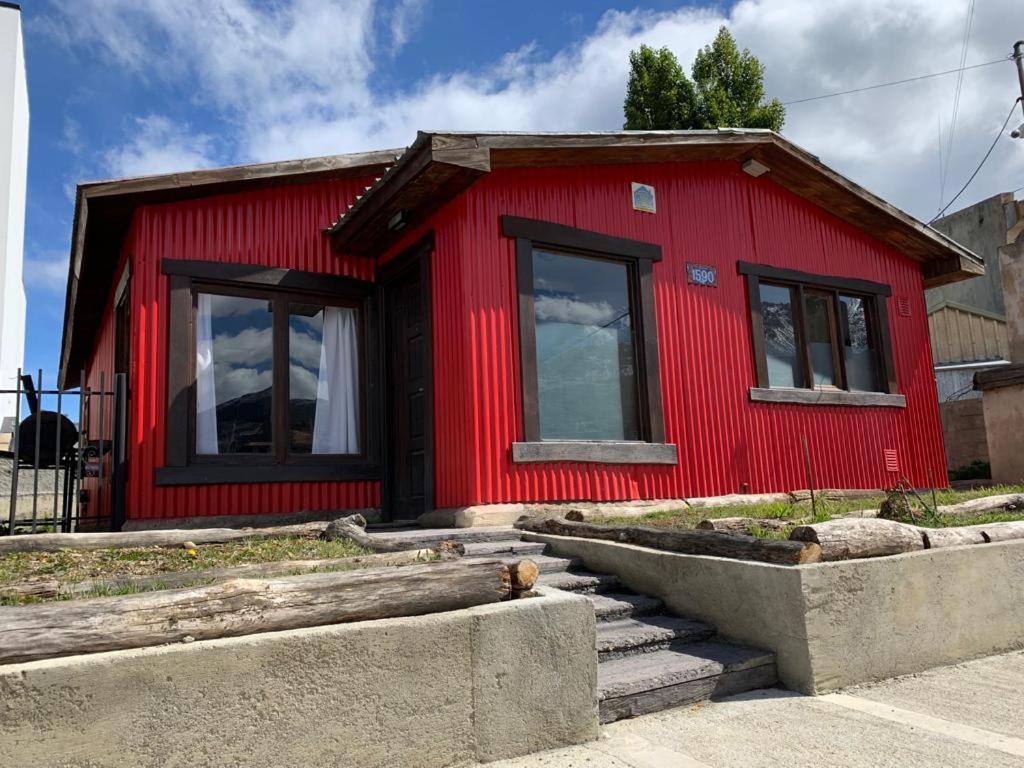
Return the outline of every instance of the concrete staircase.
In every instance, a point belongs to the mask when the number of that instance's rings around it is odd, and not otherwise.
[[[597,620],[598,689],[601,723],[609,722],[751,690],[773,686],[777,682],[774,654],[716,640],[713,626],[670,614],[659,598],[632,593],[613,575],[586,571],[579,560],[551,555],[543,543],[521,541],[518,532],[505,528],[474,528],[428,532],[439,540],[456,539],[464,542],[467,556],[529,557],[537,563],[541,572],[540,585],[583,594],[592,602]]]

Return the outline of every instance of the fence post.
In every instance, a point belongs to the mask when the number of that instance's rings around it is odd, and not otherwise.
[[[126,519],[127,421],[127,403],[128,399],[127,378],[126,373],[118,373],[114,375],[113,398],[113,422],[111,450],[112,461],[111,484],[111,531],[121,531]]]
[[[14,535],[17,512],[17,488],[18,484],[19,444],[20,407],[22,392],[22,369],[18,368],[16,383],[15,420],[14,430],[12,438],[12,470],[10,494],[9,522],[7,534]]]

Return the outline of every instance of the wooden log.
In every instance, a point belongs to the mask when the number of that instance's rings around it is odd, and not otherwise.
[[[136,592],[169,589],[239,578],[264,578],[343,568],[391,567],[431,561],[440,554],[430,548],[400,552],[336,558],[305,560],[286,560],[242,565],[213,569],[174,572],[142,576],[132,576],[64,582],[54,579],[14,582],[0,586],[0,598],[51,598],[57,596],[74,596],[100,591],[132,591]],[[441,559],[451,559],[454,555],[441,554]]]
[[[360,516],[351,516],[335,520],[328,524],[320,535],[325,540],[348,540],[364,548],[380,553],[414,550],[423,548],[423,542],[415,539],[409,539],[367,534],[364,529],[365,521],[361,523],[353,518]],[[462,555],[465,551],[464,545],[455,541],[444,541],[434,547],[440,552]]]
[[[730,494],[713,497],[701,497],[685,499],[687,507],[694,508],[710,508],[728,506],[738,506],[759,504],[778,503],[786,504],[791,503],[791,496],[786,493],[766,493],[762,494]]]
[[[842,501],[884,496],[884,492],[879,489],[821,489],[814,492],[816,500]],[[793,503],[810,502],[811,492],[808,488],[792,491],[788,495]]]
[[[943,528],[928,528],[922,527],[918,528],[924,540],[926,549],[934,549],[968,545],[983,544],[989,541],[985,531],[985,526],[967,526],[965,527]]]
[[[937,511],[940,516],[963,516],[998,511],[1015,511],[1024,510],[1024,494],[1003,494],[984,497],[951,505],[939,506]]]
[[[827,522],[797,526],[790,534],[790,541],[817,543],[821,548],[821,556],[824,561],[831,561],[891,555],[925,549],[925,542],[921,530],[915,526],[883,519],[839,518]]]
[[[761,518],[727,517],[726,518],[706,519],[699,522],[696,527],[700,530],[710,530],[729,533],[748,534],[755,528],[760,528],[765,530],[782,531],[795,524],[794,522],[775,518]]]
[[[983,528],[986,538],[991,542],[997,542],[1024,539],[1024,521],[1008,521],[1010,522],[992,523],[977,526]]]
[[[239,579],[204,587],[114,597],[0,608],[0,664],[177,642],[189,637],[199,640],[354,621],[426,614],[497,602],[511,597],[510,569],[499,559],[473,559],[391,568],[368,569],[261,580]]]
[[[309,523],[259,528],[214,528],[183,530],[177,529],[112,533],[61,533],[29,534],[0,537],[0,555],[19,552],[51,552],[66,549],[89,550],[107,548],[175,547],[191,541],[197,545],[228,542],[254,538],[268,538],[292,536],[318,536],[328,525],[327,520]]]
[[[821,555],[818,546],[799,542],[759,539],[755,537],[702,530],[677,530],[662,528],[611,526],[569,521],[562,518],[537,519],[522,517],[516,523],[516,527],[530,532],[614,541],[687,554],[714,556],[790,565],[818,562]]]
[[[527,558],[513,563],[509,565],[510,580],[513,592],[522,592],[531,590],[535,585],[539,577],[540,572],[538,566],[535,561]]]

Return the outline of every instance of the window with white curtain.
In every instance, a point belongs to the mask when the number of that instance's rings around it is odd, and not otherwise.
[[[295,463],[305,457],[359,455],[362,451],[361,309],[283,292],[199,288],[195,294],[195,332],[194,459],[221,463],[233,455],[267,456],[277,463]],[[285,368],[274,361],[288,360]]]

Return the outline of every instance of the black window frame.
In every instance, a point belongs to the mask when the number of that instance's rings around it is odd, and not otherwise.
[[[880,405],[902,405],[906,403],[900,395],[893,354],[887,302],[892,293],[890,285],[865,280],[820,275],[740,261],[737,271],[747,279],[748,297],[756,389],[751,391],[752,398],[791,402],[784,398],[784,393],[836,394],[838,398],[823,398],[822,403],[847,402],[851,404]],[[794,317],[794,330],[798,348],[801,385],[796,388],[771,386],[768,377],[765,337],[761,309],[760,287],[762,283],[790,289]],[[841,313],[840,303],[843,296],[863,299],[874,352],[876,389],[871,391],[849,389],[840,323]],[[805,295],[811,292],[828,295],[830,334],[835,385],[814,386],[808,341]],[[900,396],[890,400],[878,396]]]
[[[660,375],[657,325],[653,286],[653,264],[662,260],[661,247],[657,244],[612,236],[555,223],[507,215],[501,217],[502,235],[515,239],[518,305],[523,442],[512,445],[513,460],[519,462],[558,461],[582,461],[606,463],[676,463],[675,446],[666,446]],[[631,322],[636,360],[640,441],[569,440],[541,439],[537,367],[533,267],[534,249],[619,263],[627,266]]]
[[[380,480],[379,411],[378,395],[377,312],[374,284],[370,282],[324,274],[202,261],[162,259],[161,271],[170,278],[168,332],[167,413],[164,467],[157,469],[157,485],[191,485],[213,483],[242,483],[365,480]],[[197,297],[201,293],[263,299],[273,302],[273,387],[272,426],[273,451],[268,454],[197,454],[195,448],[196,397],[195,344]],[[359,313],[360,409],[360,454],[305,454],[291,451],[289,341],[290,304],[313,303],[358,309]]]

